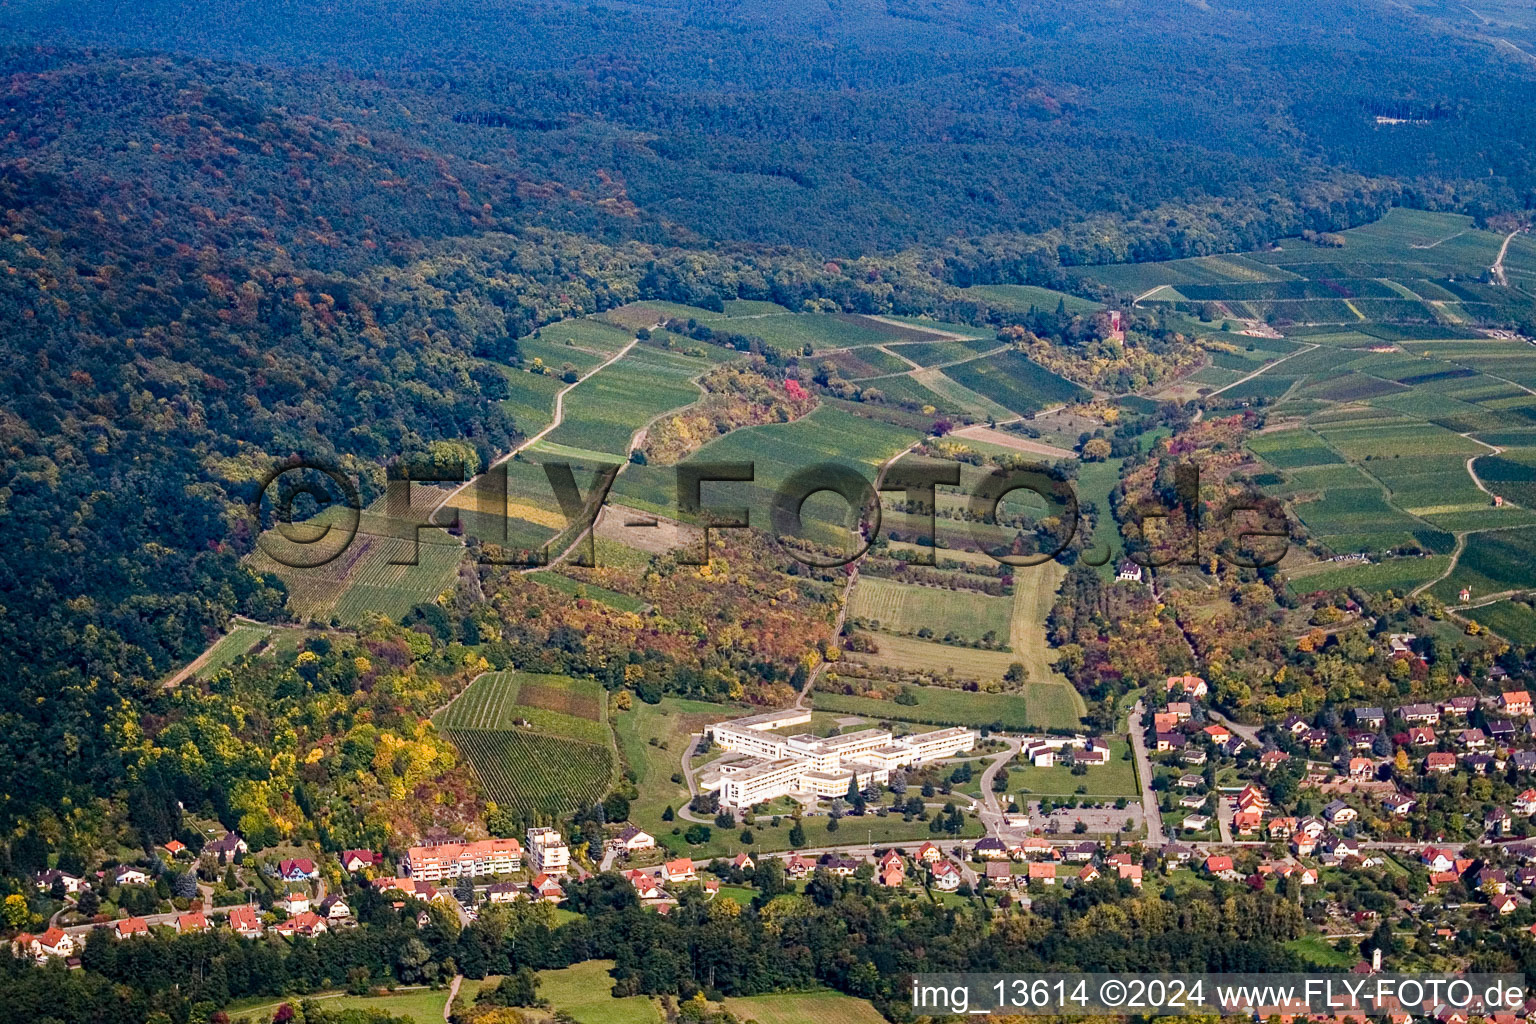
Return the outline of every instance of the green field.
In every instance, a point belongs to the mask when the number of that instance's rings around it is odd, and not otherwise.
[[[1013,600],[1007,597],[994,597],[973,591],[944,589],[898,582],[864,575],[855,586],[848,613],[875,628],[911,634],[926,627],[938,638],[953,635],[961,639],[980,641],[989,632],[996,643],[1007,643]]]
[[[1082,399],[1087,393],[1082,388],[1052,373],[1018,353],[1011,351],[947,367],[943,372],[946,377],[1018,414],[1030,413],[1052,405]]]
[[[699,463],[752,463],[755,475],[753,482],[709,484],[703,497],[708,505],[747,507],[752,525],[767,529],[774,492],[791,474],[829,463],[853,469],[873,486],[877,466],[918,440],[917,432],[859,416],[839,405],[825,404],[797,421],[739,429],[704,446],[688,461]],[[668,516],[678,516],[676,471],[670,467],[632,466],[615,482],[614,497],[623,503]],[[838,544],[848,537],[844,522],[850,515],[847,504],[837,496],[821,495],[805,504],[806,532],[827,544]]]
[[[297,995],[278,1000],[251,1001],[247,1000],[238,1001],[226,1009],[231,1017],[265,1021],[285,1003],[296,1008],[303,999],[312,999],[329,1012],[360,1009],[381,1011],[392,1015],[410,1017],[419,1024],[437,1024],[442,1021],[448,993],[447,989],[414,988],[372,996],[355,996],[342,993],[322,993],[306,996]],[[482,983],[468,978],[460,989],[460,1000],[471,1001]]]
[[[598,745],[606,745],[605,692],[596,681],[565,676],[503,671],[483,673],[451,703],[433,718],[439,728],[451,730],[512,730],[528,727],[517,725],[522,720],[541,733]]]
[[[492,801],[527,814],[548,817],[571,812],[604,796],[612,782],[615,763],[606,718],[606,693],[595,681],[519,672],[493,672],[480,675],[459,697],[435,716],[434,723],[465,753]]]
[[[565,397],[563,422],[545,438],[551,443],[627,458],[633,436],[658,415],[693,403],[702,394],[691,380],[709,370],[712,361],[657,349],[637,346],[616,362],[578,384]]]
[[[243,623],[238,623],[208,651],[207,659],[195,674],[202,678],[209,678],[238,658],[254,650],[269,638],[274,631],[272,627]]]
[[[1529,589],[1536,578],[1536,529],[1524,528],[1512,530],[1477,533],[1467,535],[1465,547],[1449,577],[1434,586],[1430,592],[1448,604],[1456,604],[1461,587],[1470,588],[1474,600],[1496,593]]]
[[[1378,592],[1390,590],[1398,594],[1404,594],[1421,584],[1437,578],[1451,561],[1448,556],[1435,556],[1390,558],[1369,564],[1349,563],[1317,563],[1302,570],[1287,572],[1290,590],[1298,594],[1349,587]]]
[[[649,606],[641,599],[593,584],[580,581],[564,575],[557,571],[541,571],[528,574],[528,579],[578,598],[591,599],[623,611],[639,613]],[[598,564],[605,566],[613,564],[598,554]]]
[[[1088,768],[1086,775],[1074,775],[1069,767],[1061,766],[1045,768],[1010,761],[1010,779],[1022,807],[1026,799],[1041,796],[1070,796],[1077,793],[1078,787],[1084,787],[1084,795],[1095,797],[1136,796],[1139,792],[1134,761],[1123,756],[1129,749],[1129,741],[1118,737],[1109,739],[1111,754],[1109,764]]]
[[[1030,683],[1023,694],[971,692],[943,687],[909,687],[917,704],[899,704],[893,701],[817,690],[811,704],[816,709],[863,716],[873,719],[914,722],[935,725],[998,726],[1007,731],[1024,731],[1034,728],[1075,728],[1079,723],[1078,700],[1074,691],[1065,683]]]
[[[869,1002],[832,991],[785,993],[747,997],[728,997],[722,1004],[723,1008],[743,1021],[759,1024],[884,1024],[885,1019]]]
[[[996,306],[1014,310],[1028,311],[1032,307],[1047,312],[1055,311],[1060,306],[1064,306],[1067,312],[1073,314],[1094,312],[1104,307],[1101,303],[1044,287],[1025,285],[975,285],[963,290],[969,295],[975,295]]]
[[[1536,645],[1536,611],[1529,603],[1522,601],[1505,600],[1479,608],[1465,610],[1461,614],[1477,622],[1515,645]]]
[[[560,970],[539,971],[538,995],[547,1001],[552,1009],[567,1014],[579,1024],[661,1024],[663,1019],[656,1000],[648,996],[633,996],[616,998],[612,995],[613,979],[609,973],[615,965],[613,961],[591,960]]]

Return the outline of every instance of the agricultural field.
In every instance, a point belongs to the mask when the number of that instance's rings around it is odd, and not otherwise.
[[[1039,286],[1023,285],[974,285],[963,290],[968,294],[976,296],[998,307],[1027,312],[1031,307],[1048,312],[1063,306],[1069,314],[1092,313],[1104,308],[1101,303],[1070,294]]]
[[[597,585],[574,579],[557,571],[540,571],[528,574],[528,579],[578,598],[584,598],[600,602],[623,611],[639,613],[649,606],[641,599]],[[597,560],[599,565],[606,566],[614,564],[600,553]]]
[[[463,550],[460,540],[439,529],[422,528],[444,493],[431,486],[413,486],[409,515],[397,519],[386,512],[387,498],[381,498],[358,514],[356,535],[338,557],[318,567],[296,568],[284,563],[301,560],[315,553],[305,541],[319,535],[320,528],[342,527],[345,511],[334,505],[306,522],[263,534],[262,545],[248,557],[254,570],[277,574],[289,589],[288,608],[297,618],[324,623],[334,621],[343,626],[359,626],[369,614],[378,613],[397,621],[418,603],[430,602],[452,585]],[[265,549],[270,544],[276,558]]]
[[[607,745],[607,728],[604,718],[606,696],[600,684],[593,680],[513,671],[485,672],[433,718],[441,729],[505,731],[532,728],[543,733],[598,745]]]
[[[714,506],[747,507],[752,525],[767,527],[774,492],[791,474],[830,462],[853,469],[873,485],[878,466],[919,440],[917,432],[859,416],[841,406],[826,403],[797,421],[739,429],[704,446],[690,461],[724,463],[753,463],[756,478],[751,482],[709,484],[705,489],[705,502]],[[670,517],[678,517],[676,472],[669,467],[630,466],[615,483],[614,497],[625,504]],[[851,514],[846,503],[837,496],[820,495],[805,504],[806,531],[815,539],[838,546],[849,540],[845,523]]]
[[[914,722],[938,726],[953,725],[984,727],[996,725],[1007,731],[1052,728],[1073,728],[1079,724],[1080,696],[1066,683],[1027,683],[1024,693],[982,693],[935,686],[906,688],[916,700],[916,704],[901,704],[894,701],[823,691],[814,692],[811,705],[817,709],[881,720]]]
[[[1010,352],[984,357],[947,367],[943,372],[946,377],[1018,414],[1031,413],[1051,405],[1080,399],[1088,395],[1084,389],[1054,374],[1016,352]]]
[[[1529,602],[1516,600],[1504,600],[1480,607],[1462,610],[1460,614],[1475,621],[1514,645],[1536,645],[1536,611]]]
[[[737,1017],[745,1024],[805,1024],[884,1024],[885,1019],[869,1002],[832,991],[780,993],[759,996],[726,998],[722,1004],[723,1008]]]
[[[226,666],[263,645],[274,632],[273,627],[246,623],[236,623],[224,637],[205,653],[202,663],[194,673],[201,678],[209,678]]]
[[[1398,557],[1364,564],[1319,562],[1300,568],[1289,569],[1286,574],[1291,592],[1299,594],[1350,587],[1379,592],[1390,590],[1397,594],[1405,594],[1420,585],[1438,578],[1450,564],[1449,555],[1432,555],[1419,557]]]
[[[904,634],[914,634],[923,629],[931,630],[934,637],[953,636],[961,640],[982,641],[990,636],[992,643],[1006,643],[1013,603],[1008,597],[994,597],[972,591],[943,589],[865,576],[855,586],[848,613],[874,628]]]
[[[434,723],[465,753],[492,801],[527,814],[546,817],[570,812],[607,794],[616,766],[606,719],[606,694],[597,682],[562,676],[505,671],[484,673],[434,718]]]
[[[710,360],[638,345],[616,362],[577,385],[565,397],[563,422],[546,436],[548,442],[624,458],[628,456],[633,436],[655,417],[698,400],[702,392],[691,382],[713,365]]]
[[[1474,601],[1499,593],[1528,590],[1536,578],[1536,528],[1525,528],[1474,533],[1466,537],[1465,546],[1449,576],[1431,588],[1433,594],[1450,606],[1458,603],[1459,591],[1464,587],[1470,589]]]

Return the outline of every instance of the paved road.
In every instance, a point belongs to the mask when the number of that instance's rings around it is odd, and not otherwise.
[[[1147,833],[1146,846],[1161,847],[1167,844],[1156,794],[1152,787],[1153,771],[1145,741],[1143,723],[1144,701],[1138,701],[1129,717],[1129,730],[1140,783],[1144,816]]]

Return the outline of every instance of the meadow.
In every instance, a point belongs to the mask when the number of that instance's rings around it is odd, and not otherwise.
[[[870,623],[870,627],[914,635],[919,629],[929,629],[935,637],[955,636],[961,639],[979,641],[989,634],[994,642],[1001,644],[1007,641],[1012,605],[1011,598],[990,596],[973,591],[953,590],[898,582],[864,575],[856,584],[849,608],[849,615]]]
[[[271,627],[247,623],[237,623],[205,654],[205,659],[195,673],[202,678],[210,678],[221,669],[254,650],[267,641],[275,630]]]
[[[885,1018],[868,1002],[832,990],[800,993],[783,993],[746,997],[733,997],[723,1000],[722,1007],[739,1018],[745,1024],[807,1024],[884,1024]]]
[[[817,709],[855,715],[880,720],[913,722],[939,726],[959,725],[977,727],[998,726],[1007,731],[1056,728],[1069,729],[1079,726],[1079,698],[1067,683],[1028,683],[1023,693],[982,693],[935,686],[906,688],[916,699],[916,704],[901,704],[894,701],[823,691],[813,693],[812,706]]]
[[[662,1024],[663,1018],[657,1000],[648,996],[632,996],[616,998],[612,995],[613,979],[609,972],[616,966],[613,961],[589,960],[564,969],[540,971],[538,975],[538,995],[549,1002],[551,1009],[565,1014],[579,1024]]]

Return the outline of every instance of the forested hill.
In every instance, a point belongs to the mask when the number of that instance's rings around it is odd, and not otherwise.
[[[1529,206],[1536,169],[1531,153],[1536,62],[1444,18],[1436,3],[1417,13],[1380,0],[1321,5],[1305,0],[1226,0],[1206,5],[1140,0],[1109,6],[1085,0],[1000,4],[966,0],[869,4],[781,0],[769,3],[339,2],[31,2],[6,6],[0,26],[46,43],[148,48],[317,70],[290,90],[273,77],[255,88],[291,108],[327,118],[343,111],[489,168],[514,165],[541,194],[575,192],[607,199],[609,212],[634,212],[634,220],[570,216],[559,226],[661,239],[787,243],[842,257],[958,236],[1048,231],[1085,218],[1130,216],[1162,204],[1188,208],[1219,198],[1251,202],[1252,245],[1274,229],[1267,207],[1349,195],[1358,176],[1398,178],[1413,202],[1486,212]],[[1196,221],[1173,226],[1174,241],[1225,244]],[[1406,116],[1420,124],[1381,126],[1376,118]]]

